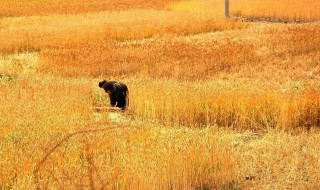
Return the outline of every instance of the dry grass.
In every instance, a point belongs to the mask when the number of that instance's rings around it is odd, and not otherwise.
[[[53,47],[57,51],[61,51],[61,49],[78,47],[82,49],[85,45],[95,43],[100,46],[113,41],[140,40],[148,38],[168,37],[194,34],[212,31],[218,31],[239,28],[243,28],[245,24],[217,19],[210,14],[191,13],[179,11],[175,12],[159,10],[128,10],[130,11],[112,12],[101,12],[88,14],[72,15],[59,15],[9,18],[2,19],[1,24],[3,30],[0,31],[0,39],[5,39],[1,45],[1,54],[6,53],[30,51],[44,51],[48,49],[53,52]],[[89,47],[98,49],[102,47]]]
[[[27,16],[36,15],[59,14],[69,14],[86,13],[104,11],[108,10],[113,11],[133,9],[159,9],[163,8],[170,3],[177,1],[175,0],[161,0],[163,1],[151,0],[147,1],[141,0],[121,0],[115,1],[93,0],[87,0],[83,1],[75,0],[70,0],[66,1],[60,0],[27,0],[29,1],[21,0],[3,0],[0,6],[0,16]]]
[[[68,84],[56,79],[50,77],[45,80],[39,78],[37,79],[22,78],[9,81],[2,79],[1,84],[0,124],[1,128],[0,154],[1,156],[0,164],[1,168],[0,177],[0,187],[5,189],[14,187],[19,180],[27,176],[31,177],[33,168],[38,159],[42,156],[42,151],[45,151],[60,135],[78,128],[84,125],[92,118],[91,105],[91,89],[85,86],[70,81]]]
[[[320,14],[319,10],[320,6],[320,2],[316,0],[306,0],[302,1],[298,0],[293,0],[289,1],[285,0],[250,0],[248,1],[231,1],[231,10],[233,14],[239,15],[245,15],[255,17],[265,17],[280,18],[284,20],[320,20]]]
[[[232,185],[232,180],[236,179],[234,160],[231,156],[231,152],[221,145],[226,142],[219,142],[214,131],[196,131],[183,129],[179,130],[168,130],[149,126],[146,128],[140,128],[125,130],[118,130],[105,133],[76,137],[68,142],[69,145],[78,144],[78,147],[72,146],[66,151],[64,151],[65,144],[55,152],[42,169],[41,174],[41,180],[49,183],[41,183],[42,188],[59,189],[66,185],[73,189],[89,187],[96,189],[133,189],[137,188],[146,189],[154,189],[158,188],[165,189],[175,188],[179,189],[202,188],[200,187],[214,188]],[[60,162],[58,161],[64,155]],[[189,146],[193,147],[191,150]]]
[[[0,189],[250,189],[320,189],[319,160],[320,90],[320,42],[319,23],[295,25],[291,24],[244,23],[222,20],[223,6],[219,1],[129,1],[96,1],[81,2],[77,0],[67,1],[4,1],[0,6],[0,12],[9,16],[26,15],[22,17],[2,17],[0,21],[0,119]],[[108,106],[108,99],[96,84],[104,78],[120,80],[128,84],[130,91],[130,110],[116,121],[109,113],[93,113],[93,106]],[[286,15],[279,9],[274,15],[286,18],[312,19],[318,16],[306,7],[303,13],[295,15]],[[260,15],[248,9],[241,13],[250,15]],[[264,7],[273,9],[275,4]],[[265,11],[263,17],[271,14]]]
[[[126,82],[135,90],[131,93],[132,99],[132,108],[137,116],[147,120],[157,120],[168,126],[202,126],[215,125],[227,127],[237,130],[242,130],[251,129],[259,131],[267,131],[274,128],[289,130],[296,129],[303,127],[307,129],[311,127],[320,125],[319,115],[320,99],[320,94],[316,88],[297,89],[296,84],[288,85],[286,91],[278,85],[259,82],[254,83],[248,80],[239,80],[236,82],[227,81],[191,82],[180,82],[173,80],[151,80],[151,78],[144,78]],[[147,91],[144,89],[153,89]]]

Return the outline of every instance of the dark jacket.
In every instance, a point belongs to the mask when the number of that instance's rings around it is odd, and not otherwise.
[[[107,92],[109,91],[110,103],[113,106],[120,107],[118,108],[125,109],[128,105],[129,107],[129,93],[128,88],[125,84],[117,82],[118,81],[108,81],[104,80],[104,81],[99,82],[99,87],[102,88]]]

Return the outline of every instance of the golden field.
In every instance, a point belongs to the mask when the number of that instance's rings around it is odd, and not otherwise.
[[[159,1],[103,1],[17,0],[13,1],[5,0],[0,4],[0,169],[0,189],[315,189],[320,189],[320,148],[319,144],[320,104],[320,25],[318,21],[301,24],[293,24],[258,22],[247,23],[223,18],[223,1],[209,0],[177,1],[173,0]],[[303,2],[282,0],[265,2],[251,1],[230,1],[232,14],[254,17],[275,17],[283,19],[318,20],[320,3],[312,0]],[[123,81],[130,88],[130,109],[125,113],[93,113],[94,106],[108,106],[108,99],[98,85],[102,79]]]
[[[260,0],[238,1],[231,1],[231,9],[235,15],[236,14],[245,15],[255,17],[268,17],[279,18],[285,20],[318,20],[320,17],[320,12],[319,10],[320,6],[320,2],[316,0],[306,0],[302,1],[296,0],[286,1],[288,0]]]

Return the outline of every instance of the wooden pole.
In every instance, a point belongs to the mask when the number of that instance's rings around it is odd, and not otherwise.
[[[225,0],[225,18],[229,18],[230,17],[229,12],[229,0]]]

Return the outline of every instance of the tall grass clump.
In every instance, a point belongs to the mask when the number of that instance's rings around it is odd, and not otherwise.
[[[313,0],[307,0],[303,1],[295,0],[287,1],[289,0],[263,0],[261,1],[252,0],[248,1],[231,1],[231,12],[236,15],[242,15],[249,16],[253,17],[278,18],[285,20],[320,20],[320,15],[319,11],[320,5],[319,1]]]
[[[125,130],[116,130],[99,133],[75,136],[56,150],[56,151],[51,157],[43,166],[40,172],[40,188],[60,189],[66,186],[73,189],[83,188],[100,189],[171,189],[218,188],[236,188],[238,180],[234,163],[236,159],[232,153],[230,147],[230,139],[219,139],[219,132],[210,129],[206,130],[190,130],[186,129],[174,130],[149,126],[145,127],[141,126]]]
[[[31,178],[32,171],[37,161],[43,156],[43,152],[52,145],[66,132],[80,128],[87,124],[92,118],[91,95],[91,91],[90,86],[82,85],[78,85],[66,82],[66,83],[52,79],[48,79],[39,78],[35,79],[21,78],[17,78],[10,80],[0,79],[0,90],[1,94],[0,99],[0,127],[0,134],[1,138],[0,143],[0,156],[1,158],[0,163],[1,167],[0,176],[0,187],[5,189],[8,188],[14,188],[15,184],[22,178]],[[23,189],[30,187],[21,187]]]
[[[272,88],[266,87],[262,84],[252,83],[245,84],[240,82],[231,83],[222,81],[212,82],[180,82],[172,80],[163,81],[155,80],[149,82],[139,80],[128,82],[134,90],[131,94],[132,100],[131,107],[137,116],[147,120],[154,120],[159,122],[168,126],[181,126],[200,127],[214,125],[231,128],[237,130],[242,130],[251,129],[261,131],[268,131],[268,129],[278,128],[287,130],[294,129],[301,127],[308,129],[313,126],[320,126],[320,121],[318,117],[319,111],[319,101],[320,95],[311,89],[307,89],[299,91],[289,91],[285,93]]]

